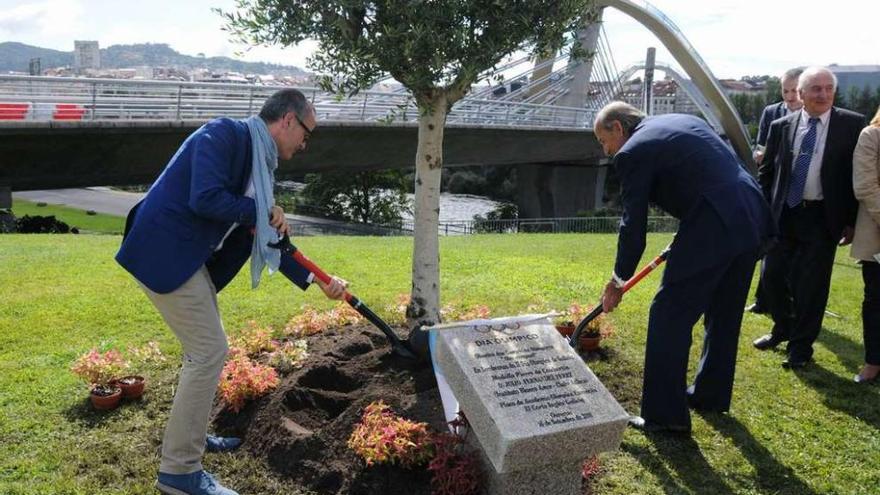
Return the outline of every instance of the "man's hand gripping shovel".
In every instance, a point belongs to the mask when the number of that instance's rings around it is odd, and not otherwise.
[[[348,304],[384,333],[392,347],[393,351],[399,356],[410,359],[418,359],[409,348],[407,344],[399,339],[388,324],[372,311],[358,298],[346,290],[342,296]],[[320,280],[326,284],[330,284],[332,278],[301,252],[291,242],[286,233],[278,242],[268,244],[271,248],[280,249],[282,256],[289,256]]]
[[[667,246],[663,251],[624,284],[622,288],[622,293],[626,293],[631,288],[644,278],[666,260],[670,250],[670,246]],[[577,326],[569,339],[569,343],[572,347],[577,348],[580,336],[589,323],[603,313],[603,305],[601,300],[598,305],[586,316],[581,321]]]

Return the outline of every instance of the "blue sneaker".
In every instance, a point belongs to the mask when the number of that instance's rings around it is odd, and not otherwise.
[[[155,486],[162,493],[168,495],[238,495],[238,493],[222,486],[211,474],[202,470],[193,473],[178,475],[164,473],[160,472]]]
[[[207,435],[205,451],[214,453],[219,452],[228,452],[237,448],[242,442],[240,438],[232,437],[220,437],[211,435]]]

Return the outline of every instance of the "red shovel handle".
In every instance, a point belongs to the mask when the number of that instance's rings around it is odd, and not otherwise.
[[[624,284],[622,291],[625,293],[666,260],[670,249],[668,247],[652,260],[649,264],[644,267]]]
[[[326,273],[306,256],[302,254],[299,250],[295,250],[292,255],[294,260],[310,272],[317,278],[328,286],[331,282],[331,277]],[[345,289],[343,296],[346,302],[350,302],[352,295]]]

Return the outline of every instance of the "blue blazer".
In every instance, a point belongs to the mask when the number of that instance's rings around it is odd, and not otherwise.
[[[787,115],[786,109],[784,101],[768,105],[763,110],[759,123],[758,133],[756,141],[758,145],[766,146],[770,127],[770,124],[774,121]]]
[[[231,281],[250,255],[252,243],[251,230],[255,223],[256,209],[254,200],[243,195],[251,176],[252,148],[248,126],[242,121],[222,118],[209,121],[186,139],[143,199],[129,213],[122,245],[116,256],[117,262],[148,288],[157,293],[169,293],[180,287],[203,265],[207,267],[218,292]],[[283,264],[281,271],[303,289],[307,287],[308,271],[288,258]],[[241,225],[224,241],[221,250],[214,251],[235,221]]]
[[[615,156],[614,163],[621,182],[624,213],[620,225],[615,273],[624,280],[632,276],[644,251],[649,204],[653,203],[681,221],[672,245],[664,278],[668,282],[682,279],[743,253],[764,248],[775,232],[769,208],[756,182],[720,138],[703,120],[689,115],[669,114],[644,119]]]

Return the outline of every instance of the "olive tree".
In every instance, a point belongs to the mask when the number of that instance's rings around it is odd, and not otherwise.
[[[473,84],[508,55],[526,49],[538,54],[549,54],[562,48],[568,35],[573,33],[593,15],[592,0],[392,0],[378,1],[344,0],[237,0],[235,9],[220,13],[225,19],[225,27],[240,41],[257,44],[291,46],[310,38],[317,42],[317,49],[308,62],[309,67],[324,75],[324,85],[341,92],[354,93],[390,75],[411,92],[420,111],[415,169],[414,235],[411,302],[406,313],[411,323],[428,324],[439,322],[439,253],[438,224],[444,126],[449,109],[467,93]]]

